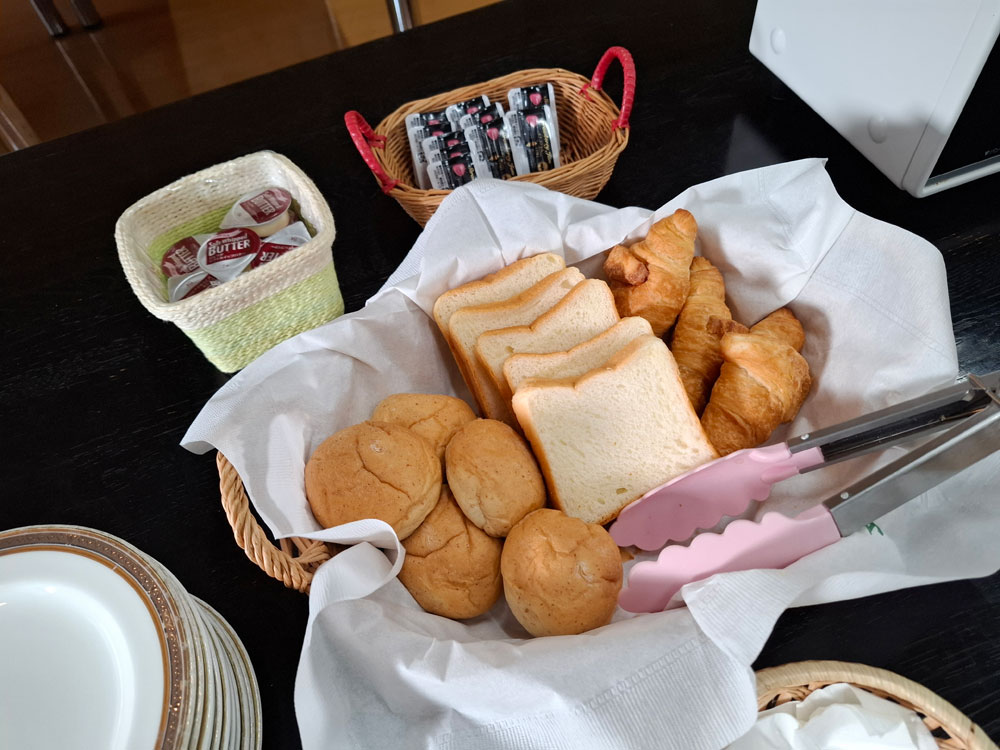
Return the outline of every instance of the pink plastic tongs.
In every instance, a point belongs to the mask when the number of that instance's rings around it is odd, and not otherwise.
[[[792,519],[776,512],[766,513],[759,522],[740,520],[730,523],[722,533],[700,533],[688,546],[672,545],[663,550],[656,561],[636,563],[618,600],[628,612],[662,611],[683,585],[722,572],[760,568],[781,568],[857,530],[994,452],[1000,449],[1000,370],[982,377],[971,376],[955,385],[901,404],[772,446],[738,451],[677,477],[627,506],[609,530],[619,547],[633,545],[646,550],[658,550],[669,541],[687,540],[696,530],[714,527],[725,516],[741,514],[752,500],[765,500],[773,484],[794,475],[886,448],[927,433],[941,433],[891,463]]]

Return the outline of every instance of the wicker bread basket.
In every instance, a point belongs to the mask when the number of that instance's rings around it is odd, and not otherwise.
[[[805,661],[761,670],[756,673],[758,710],[762,711],[795,700],[802,700],[812,692],[835,683],[846,683],[897,703],[916,712],[935,738],[941,750],[1000,750],[978,726],[951,704],[921,685],[889,671],[853,663],[833,661]],[[282,539],[277,546],[270,541],[252,513],[242,480],[232,465],[220,451],[217,455],[222,503],[238,544],[252,561],[270,576],[303,593],[308,593],[314,573],[320,565],[339,551],[338,546],[301,538]]]
[[[222,453],[218,452],[216,458],[220,479],[220,489],[222,504],[238,545],[257,566],[270,576],[303,593],[308,593],[315,570],[339,550],[335,545],[302,538],[289,538],[280,540],[277,544],[271,541],[252,512],[242,480],[235,468]]]
[[[519,176],[511,179],[537,183],[550,189],[586,199],[593,199],[609,180],[619,155],[628,143],[629,121],[635,90],[635,71],[631,54],[623,47],[612,47],[602,57],[591,79],[562,69],[528,69],[405,104],[383,119],[373,130],[358,111],[345,114],[345,122],[354,143],[386,194],[396,199],[408,214],[423,227],[450,190],[423,190],[415,187],[409,144],[404,119],[410,113],[433,111],[484,94],[492,100],[506,101],[507,91],[512,88],[550,81],[554,86],[561,147],[561,166],[553,170]],[[621,109],[600,89],[609,66],[615,58],[622,64],[624,83]]]
[[[261,151],[193,173],[143,198],[126,210],[117,222],[115,235],[120,261],[130,285],[144,307],[157,318],[175,323],[221,372],[235,372],[274,345],[298,333],[324,323],[343,313],[344,306],[332,260],[332,248],[335,232],[331,210],[312,181],[288,159],[271,151]],[[293,195],[293,207],[312,232],[313,238],[304,245],[231,281],[174,303],[166,301],[166,280],[160,269],[160,261],[170,245],[186,236],[216,231],[224,215],[242,194],[269,186],[283,187]]]
[[[952,705],[921,685],[892,672],[859,664],[834,661],[805,661],[757,671],[758,710],[762,711],[790,701],[801,700],[814,691],[835,683],[846,683],[892,701],[916,712],[935,738],[941,750],[998,750],[997,745],[986,736],[982,729]]]

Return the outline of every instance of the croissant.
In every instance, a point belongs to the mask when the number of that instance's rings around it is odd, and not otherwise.
[[[751,328],[748,333],[730,332],[721,338],[721,351],[724,361],[702,417],[702,424],[710,440],[720,454],[725,455],[740,449],[755,447],[764,442],[778,425],[794,418],[811,388],[811,380],[808,364],[799,352],[804,342],[804,332],[799,322],[787,308],[781,308]]]
[[[619,245],[612,248],[604,264],[604,271],[612,291],[620,317],[638,316],[648,320],[655,334],[661,336],[672,326],[687,297],[689,289],[689,268],[693,257],[697,224],[692,214],[680,208],[673,214],[654,223],[645,239],[627,247]]]
[[[696,413],[700,415],[704,409],[713,384],[717,378],[723,361],[720,344],[720,340],[727,322],[732,323],[730,310],[725,303],[725,288],[722,274],[704,257],[694,257],[690,269],[690,291],[676,322],[670,347],[676,361],[684,387]],[[709,320],[715,321],[710,329]]]

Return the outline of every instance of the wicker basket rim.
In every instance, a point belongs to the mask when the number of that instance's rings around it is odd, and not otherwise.
[[[967,750],[998,750],[997,745],[990,740],[981,728],[953,705],[922,685],[891,671],[856,663],[828,660],[796,662],[760,670],[756,674],[758,709],[762,711],[779,692],[799,687],[811,687],[810,691],[831,684],[843,682],[862,688],[876,690],[910,705],[923,714],[933,719]]]

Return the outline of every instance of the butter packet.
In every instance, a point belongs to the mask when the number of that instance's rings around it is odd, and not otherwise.
[[[291,221],[290,211],[292,199],[291,194],[283,188],[271,186],[264,189],[251,192],[240,197],[223,219],[219,229],[250,228],[260,237],[266,237],[286,227]]]
[[[200,247],[212,234],[200,234],[183,238],[172,245],[166,252],[161,260],[161,269],[164,275],[169,278],[189,274],[199,269],[197,255]]]
[[[249,265],[249,269],[254,269],[275,259],[286,253],[307,243],[312,238],[304,222],[298,221],[266,239],[261,245],[259,250]]]
[[[193,272],[169,277],[167,281],[168,301],[172,303],[185,299],[213,287],[219,286],[223,282],[202,270],[198,270]]]
[[[207,239],[199,248],[197,257],[200,268],[207,273],[222,281],[228,281],[237,277],[254,259],[261,247],[261,238],[251,229],[241,227],[221,230]]]

